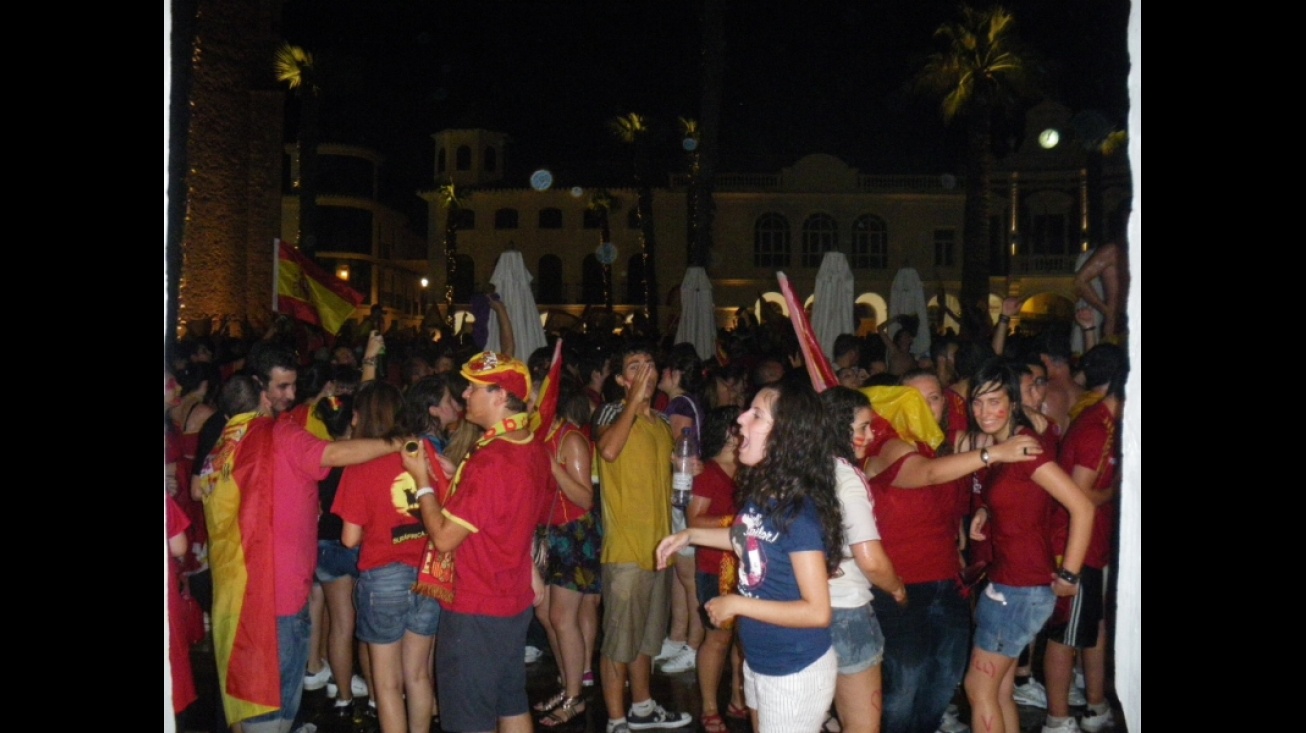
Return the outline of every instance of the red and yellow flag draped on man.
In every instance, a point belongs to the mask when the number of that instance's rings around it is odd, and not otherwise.
[[[280,708],[280,686],[273,578],[272,445],[273,419],[250,412],[231,418],[202,473],[201,486],[209,535],[209,558],[214,588],[212,630],[223,702],[229,724],[274,711]]]

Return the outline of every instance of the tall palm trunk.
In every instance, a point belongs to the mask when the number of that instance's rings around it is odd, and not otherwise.
[[[991,141],[991,107],[984,95],[978,93],[968,114],[967,137],[967,164],[963,228],[963,253],[961,295],[963,323],[961,324],[964,335],[974,338],[986,338],[991,328],[988,312],[989,281],[992,268],[989,232],[990,182],[993,160]]]

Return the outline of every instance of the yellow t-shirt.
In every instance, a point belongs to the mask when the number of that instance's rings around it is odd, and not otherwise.
[[[625,445],[616,461],[608,462],[600,456],[597,462],[600,481],[603,527],[603,541],[601,559],[602,563],[636,563],[643,569],[653,571],[656,564],[655,552],[657,545],[671,530],[671,458],[674,442],[670,425],[662,414],[654,412],[651,418],[637,416]],[[607,416],[614,423],[622,408],[611,404],[605,407],[599,423]]]

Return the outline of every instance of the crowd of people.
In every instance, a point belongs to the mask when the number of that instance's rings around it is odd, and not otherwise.
[[[176,577],[170,578],[174,707],[179,715],[196,699],[187,650],[211,625],[225,725],[253,733],[295,730],[303,691],[326,688],[340,716],[372,715],[382,731],[519,731],[566,726],[601,701],[609,733],[690,726],[723,733],[732,717],[763,731],[965,731],[953,699],[964,689],[972,731],[1018,733],[1017,703],[1046,706],[1045,732],[1106,730],[1114,723],[1106,683],[1107,604],[1126,358],[1119,345],[1092,343],[1092,313],[1076,315],[1087,351],[1071,354],[1069,334],[1052,328],[1033,338],[1008,332],[1019,301],[1008,301],[990,339],[935,334],[929,353],[912,353],[911,322],[862,337],[846,333],[833,344],[836,385],[814,383],[787,318],[743,318],[721,334],[714,355],[583,321],[551,345],[523,360],[511,356],[511,327],[502,330],[506,354],[435,327],[406,333],[374,319],[335,339],[282,322],[240,339],[231,328],[176,343],[165,366],[166,528]],[[555,695],[529,700],[523,652],[532,622],[541,626],[559,673]],[[655,702],[650,681],[656,668],[669,675],[695,670],[702,699],[699,719]],[[689,505],[672,506],[674,440],[687,433],[699,448]],[[1039,636],[1046,637],[1042,688],[1027,658]]]

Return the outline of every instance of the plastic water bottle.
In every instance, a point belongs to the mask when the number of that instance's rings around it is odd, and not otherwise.
[[[698,446],[691,427],[682,429],[682,435],[677,439],[674,452],[673,468],[672,505],[682,509],[688,506],[692,492],[693,480],[693,463],[698,455]]]

